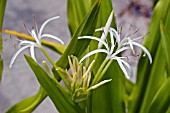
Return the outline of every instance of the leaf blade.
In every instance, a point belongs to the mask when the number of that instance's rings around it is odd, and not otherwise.
[[[6,4],[6,0],[1,0],[0,3],[0,32],[2,29],[3,21],[5,10]],[[2,52],[2,47],[3,43],[2,40],[2,36],[0,33],[0,82],[2,78],[3,66]]]
[[[9,109],[5,112],[8,113],[21,113],[19,112],[24,113],[32,112],[44,99],[44,97],[45,99],[47,95],[46,94],[46,93],[42,87],[41,86],[37,94],[33,96],[27,98],[19,102],[14,105]]]

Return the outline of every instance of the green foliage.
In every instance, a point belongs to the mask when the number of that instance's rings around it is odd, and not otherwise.
[[[165,22],[167,15],[168,10],[169,12],[170,1],[168,0],[159,0],[159,1],[156,6],[155,6],[153,15],[152,20],[149,27],[148,32],[149,33],[145,40],[144,45],[147,47],[151,54],[153,59],[153,63],[154,64],[150,65],[147,58],[141,56],[140,60],[139,60],[137,76],[137,82],[134,88],[130,97],[129,104],[129,113],[133,113],[140,112],[142,113],[147,112],[149,106],[156,92],[157,92],[161,85],[166,79],[164,75],[164,59],[162,57],[163,52],[159,49],[161,49],[160,36],[160,28],[159,24],[154,24],[156,23],[160,23],[160,19],[161,20],[164,22]],[[162,58],[162,60],[160,63],[160,58]],[[160,65],[162,66],[160,69]]]
[[[59,87],[58,84],[55,83],[43,69],[30,57],[29,56],[25,56],[26,59],[31,68],[35,74],[42,87],[43,87],[47,94],[51,99],[58,110],[59,112],[64,113],[69,113],[67,112],[74,113],[78,113],[78,109],[76,105],[69,97],[66,92],[60,89],[60,85]]]
[[[169,106],[170,98],[170,90],[166,90],[169,89],[170,83],[170,76],[162,85],[157,92],[154,97],[149,108],[150,108],[148,112],[149,113],[154,113],[152,112],[157,113],[164,113],[168,110]]]
[[[116,61],[107,59],[105,54],[98,53],[88,59],[90,63],[90,61],[95,60],[95,64],[91,70],[92,72],[92,79],[91,77],[91,73],[88,73],[90,77],[89,78],[88,84],[90,88],[98,83],[107,79],[113,79],[109,83],[105,84],[86,95],[89,98],[86,100],[83,98],[83,101],[75,101],[76,99],[71,98],[72,96],[69,91],[76,92],[74,89],[71,89],[76,81],[73,80],[78,80],[76,75],[69,75],[71,79],[67,80],[67,69],[69,69],[69,65],[68,56],[75,55],[79,60],[86,53],[87,47],[91,51],[96,50],[98,43],[93,40],[78,40],[78,36],[95,36],[99,37],[102,35],[99,33],[95,33],[95,29],[105,26],[108,18],[113,9],[111,0],[68,0],[68,24],[72,38],[68,46],[54,45],[49,42],[43,41],[42,40],[42,44],[48,46],[52,49],[56,49],[56,51],[62,54],[58,61],[53,66],[60,70],[60,72],[53,68],[53,73],[55,77],[49,75],[50,70],[47,72],[29,56],[25,56],[28,63],[35,74],[42,88],[40,88],[39,92],[34,96],[28,98],[16,104],[9,109],[6,113],[19,112],[31,112],[42,102],[44,98],[48,95],[54,104],[57,110],[62,113],[126,113],[124,112],[133,113],[159,113],[170,112],[170,91],[167,89],[170,85],[170,77],[169,79],[170,71],[170,31],[167,30],[170,29],[170,0],[159,0],[154,8],[154,11],[151,23],[148,30],[148,34],[144,42],[144,44],[151,53],[154,62],[150,64],[148,59],[142,53],[139,60],[137,74],[137,80],[135,84],[125,78],[120,66]],[[79,76],[81,72],[85,75],[86,69],[82,70],[84,64],[88,67],[88,62],[83,62],[81,66],[76,66],[80,63],[72,61],[72,65],[77,68],[75,69]],[[114,16],[110,27],[117,29],[115,20]],[[68,89],[62,87],[59,82],[62,79]],[[80,83],[78,87],[80,93],[86,91],[79,86],[84,86]],[[98,73],[102,75],[100,80],[99,78],[95,79],[95,77]],[[19,34],[12,34],[27,39]],[[27,36],[28,40],[33,40],[31,36],[31,38]],[[77,97],[82,98],[77,92]],[[85,83],[87,82],[83,79],[80,79]],[[78,71],[80,67],[81,67],[81,71]],[[102,70],[99,69],[103,66]],[[107,40],[108,42],[111,40]],[[65,74],[63,77],[63,73]]]
[[[42,87],[41,86],[37,94],[33,96],[27,98],[19,102],[14,105],[8,110],[7,109],[6,113],[28,113],[33,111],[42,101],[47,96],[46,93]]]
[[[74,55],[78,57],[79,58],[86,49],[88,45],[91,42],[87,40],[86,41],[78,40],[79,35],[80,36],[87,35],[92,35],[95,30],[97,20],[98,16],[99,8],[100,8],[101,0],[97,0],[95,4],[94,4],[92,8],[89,12],[85,17],[74,34],[72,37],[72,38],[64,53],[61,57],[57,62],[56,65],[65,69],[68,65],[68,56],[70,55]]]
[[[6,4],[6,0],[1,0],[0,3],[0,32],[2,30],[3,20],[5,9]],[[3,49],[2,45],[3,46],[2,42],[2,38],[0,33],[0,82],[2,78],[3,66],[2,52],[2,47]]]

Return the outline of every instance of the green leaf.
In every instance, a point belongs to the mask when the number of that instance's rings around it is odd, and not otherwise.
[[[112,79],[112,81],[106,84],[101,87],[100,87],[95,90],[94,91],[92,95],[92,104],[91,102],[92,108],[92,113],[125,113],[125,105],[124,101],[125,89],[125,80],[124,75],[119,66],[117,62],[115,61],[114,60],[106,72],[102,80],[107,79]]]
[[[158,78],[155,78],[155,82],[154,80],[154,76],[153,74],[151,75],[152,70],[153,66],[154,65],[158,66],[159,68],[160,64],[154,64],[155,61],[156,62],[157,62],[155,57],[156,57],[158,47],[160,47],[160,25],[155,23],[160,23],[160,19],[161,20],[164,22],[166,20],[167,14],[169,10],[170,5],[170,1],[168,0],[159,0],[156,6],[155,6],[153,15],[152,20],[149,27],[148,32],[149,33],[145,40],[144,44],[146,47],[150,52],[152,56],[153,60],[153,65],[152,65],[149,63],[148,58],[144,57],[141,55],[138,66],[137,77],[137,81],[131,94],[129,102],[129,107],[128,109],[129,113],[137,113],[139,112],[142,105],[147,107],[147,104],[143,104],[144,96],[145,96],[150,94],[149,93],[148,93],[145,95],[146,91],[146,89],[150,92],[155,92],[160,88],[161,82],[164,82],[164,73],[160,74]],[[152,84],[156,84],[158,85],[148,86],[148,83]],[[159,85],[157,84],[157,83],[160,78]],[[142,109],[143,110],[148,110],[143,107]],[[151,93],[152,96],[154,94],[152,93]],[[150,91],[148,90],[151,89]],[[161,52],[160,54],[162,54]],[[159,60],[158,58],[157,60]],[[155,70],[154,68],[153,70]],[[153,83],[150,83],[151,82]]]
[[[7,109],[6,113],[29,113],[33,111],[42,101],[46,97],[46,93],[42,87],[41,86],[37,94],[33,96],[27,98],[19,102],[14,105],[8,110]]]
[[[91,0],[77,0],[79,1],[75,0],[68,0],[67,5],[68,23],[71,35],[73,35],[79,26],[80,24],[83,20],[87,13],[91,7]]]
[[[168,77],[164,74],[165,70],[165,62],[164,58],[165,59],[163,55],[162,54],[162,47],[161,43],[160,43],[155,56],[155,61],[153,63],[152,69],[149,76],[150,76],[149,81],[147,85],[145,94],[141,108],[140,113],[145,113],[147,112],[149,107],[148,105],[150,105],[156,93],[161,86],[167,78]]]
[[[6,0],[0,0],[0,31],[1,33],[2,28],[4,15],[5,11],[6,4]],[[0,82],[2,78],[3,66],[2,52],[2,44],[3,46],[2,41],[2,37],[0,33],[0,80]]]
[[[39,82],[46,92],[47,94],[51,99],[59,112],[64,113],[79,113],[79,108],[78,110],[77,106],[71,99],[67,94],[68,93],[63,93],[60,89],[58,85],[57,86],[55,82],[54,84],[54,82],[42,68],[30,57],[25,55],[25,57],[28,63],[35,74]]]
[[[102,80],[107,79],[111,79],[113,80],[109,83],[97,89],[92,93],[92,98],[91,96],[92,101],[88,100],[90,105],[87,106],[92,106],[89,111],[89,112],[96,113],[124,113],[125,111],[124,95],[125,93],[125,79],[121,69],[120,68],[117,63],[118,62],[113,62],[109,68],[106,72]],[[103,27],[104,27],[106,23],[109,16],[113,9],[112,6],[112,1],[110,0],[102,0],[97,26],[98,28]],[[98,69],[105,58],[107,56],[102,54],[97,54],[95,65],[94,70],[93,69],[94,75],[98,70]],[[98,44],[97,45],[96,41],[92,41],[90,45],[90,51],[96,49]],[[115,28],[116,26],[115,18],[113,16],[111,27]],[[98,35],[97,33],[94,35],[101,36],[98,32]]]
[[[79,40],[78,39],[79,36],[88,35],[92,35],[94,33],[95,29],[98,16],[98,14],[100,6],[101,0],[97,0],[95,4],[94,4],[92,8],[81,23],[80,25],[74,34],[71,41],[70,42],[66,49],[64,53],[61,57],[57,62],[58,63],[56,63],[58,67],[61,67],[65,69],[68,65],[68,56],[71,55],[77,56],[79,59],[80,57],[87,47],[89,45],[90,41],[88,40],[85,41]]]
[[[66,48],[66,46],[61,44],[55,43],[50,41],[44,40],[42,38],[41,42],[43,45],[59,53],[59,54],[63,54]],[[20,38],[32,41],[36,41],[35,40],[32,36],[26,34],[11,30],[5,29],[4,30],[3,28],[2,33],[10,34],[8,35],[13,35]]]
[[[162,46],[163,48],[166,61],[167,74],[170,75],[170,37],[165,27],[161,21],[160,26],[160,27],[162,39],[161,42],[162,40]]]
[[[169,104],[170,100],[170,92],[169,88],[170,84],[170,76],[162,85],[161,87],[156,94],[150,106],[150,108],[148,112],[149,113],[164,113],[168,110],[170,103]]]

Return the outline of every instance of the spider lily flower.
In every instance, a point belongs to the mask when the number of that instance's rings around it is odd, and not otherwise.
[[[93,67],[95,61],[94,59],[88,67],[82,65],[84,64],[80,63],[79,64],[77,57],[73,56],[69,57],[68,58],[70,67],[72,75],[68,73],[68,71],[58,67],[56,70],[58,71],[60,75],[71,95],[73,100],[76,102],[79,102],[87,99],[87,98],[90,93],[90,91],[95,89],[105,84],[106,83],[111,81],[113,79],[105,80],[104,80],[92,86],[90,86],[91,76],[91,71]]]
[[[111,24],[113,17],[113,11],[112,11],[108,19],[104,28],[102,28],[103,32],[101,37],[102,38],[100,39],[104,41],[106,38]],[[102,46],[102,43],[99,42],[98,47],[99,48],[103,47]],[[98,31],[98,29],[95,30]]]
[[[53,17],[45,21],[42,25],[39,31],[38,30],[37,25],[35,25],[36,27],[36,29],[32,29],[31,32],[29,29],[28,31],[30,34],[35,40],[35,42],[30,41],[26,40],[21,40],[19,44],[19,50],[15,53],[10,62],[10,63],[9,67],[11,68],[15,60],[20,53],[24,50],[28,48],[30,48],[30,53],[32,58],[36,61],[34,49],[36,47],[40,48],[41,47],[42,47],[41,43],[41,39],[46,37],[54,39],[58,41],[62,44],[64,44],[64,42],[59,38],[53,35],[49,34],[42,34],[43,30],[47,23],[49,23],[51,21],[59,18],[59,16],[55,17]]]
[[[106,39],[104,40],[101,39],[97,37],[91,36],[84,36],[77,38],[80,39],[90,39],[98,41],[101,45],[105,45],[103,46],[106,48],[102,49],[98,47],[97,49],[90,52],[83,57],[80,61],[80,63],[85,59],[88,57],[97,53],[106,53],[107,55],[107,59],[114,60],[116,60],[118,63],[123,72],[128,79],[130,78],[127,71],[126,70],[125,65],[130,71],[131,73],[132,71],[132,69],[130,65],[124,60],[123,59],[127,58],[125,57],[118,57],[118,53],[119,54],[124,51],[129,49],[132,50],[133,53],[135,53],[133,45],[134,46],[136,46],[143,50],[146,55],[147,53],[147,55],[149,59],[150,63],[152,63],[152,58],[148,50],[142,45],[134,41],[141,39],[143,37],[140,37],[133,39],[130,38],[130,35],[126,35],[121,41],[120,36],[120,34],[113,28],[109,28],[108,32],[110,35],[111,44],[109,47],[109,44]],[[98,29],[95,31],[102,31],[102,28]],[[115,48],[117,44],[117,46],[119,47]],[[116,41],[116,42],[114,41],[115,39]]]
[[[82,36],[84,37],[79,37],[79,39],[92,39],[98,41],[104,45],[106,47],[103,49],[97,49],[90,52],[83,57],[80,61],[80,63],[86,59],[88,57],[97,53],[106,53],[107,55],[107,59],[116,60],[117,60],[119,65],[127,78],[129,79],[130,77],[129,78],[128,73],[125,68],[124,65],[130,70],[131,70],[131,66],[124,60],[123,59],[127,57],[118,57],[117,55],[122,52],[131,48],[127,47],[123,47],[119,49],[114,52],[115,44],[114,45],[114,40],[115,39],[111,38],[111,46],[110,48],[108,42],[106,42],[96,37],[90,36]]]

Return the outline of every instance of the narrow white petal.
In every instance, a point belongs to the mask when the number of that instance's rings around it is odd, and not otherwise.
[[[131,49],[133,53],[134,55],[135,53],[134,48],[132,42],[132,41],[129,36],[128,41],[129,39],[128,44],[129,44]]]
[[[58,41],[62,44],[64,44],[64,42],[59,38],[53,35],[49,34],[44,34],[40,37],[42,38],[47,37],[54,39]]]
[[[103,42],[106,38],[111,24],[113,17],[113,11],[112,11],[108,19],[104,28],[104,32],[102,33],[101,40],[103,40]],[[102,47],[102,43],[100,42],[99,41],[98,48],[101,48]]]
[[[109,52],[109,49],[108,44],[104,41],[96,37],[92,36],[83,36],[78,38],[79,39],[92,39],[98,41],[104,45]]]
[[[133,70],[131,66],[125,61],[121,59],[120,59],[123,64],[129,69],[131,76],[133,74]]]
[[[118,63],[120,67],[127,79],[131,78],[128,76],[128,73],[125,68],[123,64],[122,65],[122,61],[118,58],[116,58]]]
[[[124,51],[125,50],[129,49],[129,47],[123,47],[119,49],[115,52],[115,53],[111,55],[111,58]]]
[[[10,62],[9,68],[10,67],[11,68],[17,56],[25,49],[31,46],[29,45],[25,46],[24,46],[17,51],[12,58]]]
[[[150,65],[152,62],[152,58],[150,52],[142,45],[138,43],[134,42],[132,42],[132,44],[137,46],[143,50],[147,55],[150,61]]]
[[[103,31],[104,28],[102,27],[97,29],[96,28],[95,32],[102,31]]]
[[[35,40],[38,45],[41,45],[40,39],[38,38],[35,32],[35,30],[30,31],[32,32],[32,36]]]
[[[118,44],[119,46],[120,44],[120,36],[119,36],[117,31],[113,28],[110,28],[110,32],[112,32],[114,36],[115,37]]]
[[[24,40],[19,43],[19,49],[21,46],[30,45],[34,45],[35,43],[35,42]]]
[[[108,82],[112,81],[112,79],[107,79],[109,80],[104,80],[95,85],[92,86],[91,89],[95,89],[103,85]]]
[[[144,38],[144,36],[140,36],[140,37],[132,39],[132,41],[134,41],[139,40]]]
[[[113,52],[115,47],[114,41],[113,34],[114,33],[110,32],[111,43],[110,54],[109,52],[110,56]]]
[[[107,50],[103,49],[98,49],[94,50],[90,52],[83,57],[82,58],[79,63],[79,64],[83,62],[86,58],[94,54],[102,52],[103,53],[109,54],[109,52]]]
[[[41,37],[42,33],[43,30],[46,25],[46,24],[55,19],[58,19],[60,17],[58,16],[54,17],[53,17],[45,21],[42,25],[39,31],[38,37]]]
[[[33,44],[30,48],[30,53],[32,58],[36,61],[34,49],[34,45]]]

